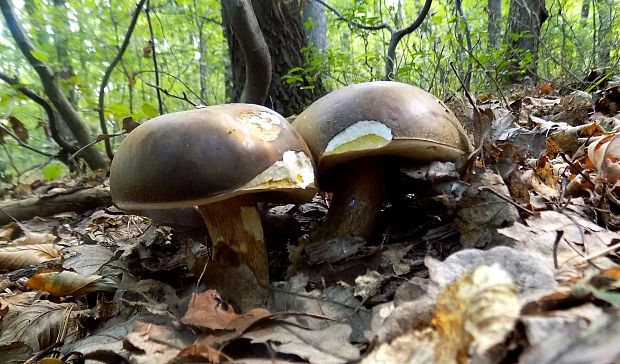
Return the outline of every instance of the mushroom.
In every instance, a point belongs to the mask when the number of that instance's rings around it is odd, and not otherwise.
[[[110,187],[113,200],[118,207],[127,210],[178,209],[197,207],[203,218],[213,245],[212,252],[214,260],[236,266],[244,264],[252,271],[259,282],[268,284],[268,263],[263,231],[257,206],[257,201],[299,202],[311,199],[316,191],[314,187],[314,170],[309,151],[303,140],[284,118],[270,109],[253,104],[227,104],[168,114],[151,119],[134,130],[122,141],[113,160],[110,171]]]
[[[466,159],[473,149],[462,126],[452,112],[438,98],[417,87],[401,83],[388,81],[378,81],[352,85],[330,93],[313,103],[296,118],[293,125],[307,143],[317,164],[317,178],[320,189],[333,193],[332,200],[323,228],[315,232],[314,237],[318,239],[327,239],[344,236],[356,236],[368,239],[371,233],[382,204],[386,187],[386,172],[389,164],[403,160],[412,160],[421,164],[433,161],[451,161],[460,166]]]

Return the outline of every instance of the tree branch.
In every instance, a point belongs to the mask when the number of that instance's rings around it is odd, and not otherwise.
[[[167,90],[163,88],[160,86],[154,85],[147,82],[145,82],[148,86],[152,87],[162,92],[166,95],[172,98],[184,101],[195,107],[198,105],[189,100],[186,93],[184,92],[183,91],[182,96],[175,95],[171,93]]]
[[[57,84],[53,73],[46,63],[38,59],[34,55],[36,53],[31,41],[25,32],[20,22],[17,18],[10,0],[0,0],[0,9],[5,19],[6,24],[14,39],[17,46],[29,63],[36,71],[41,81],[45,93],[54,107],[63,118],[69,128],[80,146],[87,145],[90,141],[90,135],[77,111],[73,108],[66,96],[60,89]],[[92,170],[103,169],[107,169],[107,164],[96,149],[91,149],[81,155]]]
[[[57,126],[57,120],[56,115],[51,105],[47,101],[37,94],[23,86],[20,86],[15,89],[42,107],[47,114],[50,131],[52,138],[60,147],[62,149],[68,153],[74,153],[78,148],[65,140],[60,135]],[[7,75],[0,72],[0,79],[13,86],[19,85],[18,79]]]
[[[154,68],[155,84],[157,86],[156,91],[158,102],[158,106],[159,114],[162,115],[164,111],[160,88],[160,82],[158,68],[157,58],[156,53],[154,33],[152,24],[150,16],[150,1],[148,0],[147,1],[145,12],[149,29],[150,39],[150,47],[152,47],[151,56]]]
[[[396,52],[396,48],[401,39],[405,36],[411,33],[418,28],[422,24],[428,13],[432,4],[432,0],[426,0],[424,5],[417,18],[411,25],[406,28],[402,29],[392,33],[388,49],[386,63],[386,80],[394,80],[394,72]]]
[[[104,109],[105,87],[106,87],[113,71],[116,66],[121,59],[129,44],[131,37],[136,25],[138,17],[143,7],[147,0],[140,0],[136,7],[123,42],[117,54],[105,71],[99,91],[98,106],[98,113],[102,134],[108,134],[107,125],[106,125]],[[105,147],[107,155],[111,160],[113,157],[113,153],[109,139],[105,139]],[[0,0],[1,2],[6,0]]]
[[[384,22],[380,24],[374,25],[367,25],[352,20],[345,17],[338,11],[334,8],[325,2],[321,0],[312,0],[320,4],[330,11],[336,15],[338,20],[343,21],[350,25],[360,29],[373,31],[378,30],[387,29],[392,34],[393,30],[389,24]]]
[[[240,101],[249,103],[262,104],[265,100],[268,94],[271,81],[272,67],[271,58],[268,47],[258,23],[255,13],[249,0],[224,0],[222,3],[224,10],[229,18],[233,34],[237,34],[236,38],[244,54],[246,66],[246,73],[244,86]]]
[[[55,157],[55,155],[41,151],[35,148],[30,146],[22,141],[19,137],[11,132],[7,127],[0,123],[0,128],[2,131],[10,136],[14,139],[15,139],[18,144],[26,149],[27,149],[41,155],[48,157]]]

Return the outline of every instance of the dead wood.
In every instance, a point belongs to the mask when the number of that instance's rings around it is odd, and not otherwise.
[[[19,221],[29,219],[36,216],[48,216],[69,211],[80,212],[99,207],[110,205],[112,201],[108,187],[98,186],[73,190],[49,195],[33,197],[21,200],[13,200],[0,203],[0,225],[7,224],[15,219]]]

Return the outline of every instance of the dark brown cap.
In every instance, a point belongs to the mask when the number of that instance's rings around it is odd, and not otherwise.
[[[462,162],[472,152],[472,147],[461,124],[443,102],[431,94],[417,87],[397,82],[385,81],[377,81],[352,85],[333,92],[316,101],[296,118],[293,125],[304,139],[309,147],[318,166],[319,177],[338,164],[362,157],[375,156],[396,156],[421,161],[430,161],[434,160]]]
[[[315,193],[313,167],[309,151],[303,140],[284,118],[275,112],[262,106],[247,104],[224,104],[188,111],[167,114],[151,119],[131,132],[119,146],[111,166],[110,183],[112,198],[119,207],[125,209],[152,209],[175,208],[196,206],[242,194],[266,192],[265,200],[291,200],[296,201],[310,199]]]

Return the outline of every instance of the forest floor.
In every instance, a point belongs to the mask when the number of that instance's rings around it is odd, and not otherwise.
[[[81,203],[63,213],[10,222],[0,229],[0,363],[36,363],[45,358],[60,358],[54,363],[207,363],[216,362],[259,363],[514,363],[611,363],[620,361],[620,234],[620,118],[620,86],[612,81],[589,91],[560,92],[547,85],[517,91],[502,101],[479,95],[475,109],[466,101],[452,99],[448,103],[469,131],[479,152],[466,174],[455,179],[454,168],[438,162],[422,170],[402,168],[371,239],[343,238],[311,242],[308,233],[320,225],[329,205],[325,195],[301,205],[267,206],[263,212],[269,254],[271,287],[253,281],[243,268],[205,264],[208,254],[205,228],[160,225],[142,216],[128,215],[107,203],[95,207]],[[47,211],[52,197],[92,187],[108,192],[106,178],[90,178],[15,186],[0,207],[3,212],[26,197],[33,198],[34,210]]]

